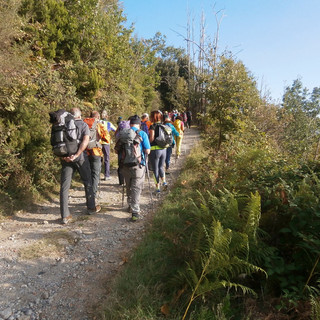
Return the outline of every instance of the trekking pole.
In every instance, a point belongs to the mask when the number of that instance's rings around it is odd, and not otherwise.
[[[122,187],[123,185],[122,194],[122,207],[124,207],[124,201],[125,195],[124,197],[125,191],[125,183],[123,183]]]
[[[152,207],[153,209],[153,200],[151,188],[150,177],[148,165],[148,158],[147,154],[145,154],[146,168],[147,175],[148,181],[149,186],[150,196]]]
[[[97,199],[101,199],[101,186],[100,179],[100,175],[99,173],[99,178],[97,192]]]

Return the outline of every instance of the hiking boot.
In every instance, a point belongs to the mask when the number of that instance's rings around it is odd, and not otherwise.
[[[168,184],[165,182],[163,182],[163,189],[165,192],[168,188]]]
[[[141,215],[140,217],[139,213],[132,213],[132,216],[131,221],[135,222],[140,219],[141,219]]]
[[[63,224],[67,224],[71,222],[72,222],[72,217],[70,214],[69,216],[62,218],[61,224],[62,223]]]
[[[101,206],[99,205],[98,204],[95,208],[91,209],[87,209],[87,213],[90,215],[92,215],[101,211]]]

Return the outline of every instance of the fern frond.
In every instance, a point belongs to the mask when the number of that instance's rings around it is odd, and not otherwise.
[[[185,278],[188,283],[189,286],[193,291],[196,286],[196,285],[199,281],[198,277],[194,269],[194,268],[191,267],[190,264],[187,263],[187,266],[186,273],[182,274],[181,275]]]
[[[251,294],[255,296],[257,296],[256,292],[252,289],[246,286],[240,284],[227,281],[221,281],[221,285],[226,288],[232,288],[236,290],[241,289],[242,293],[245,294]]]
[[[212,233],[213,239],[212,244],[216,249],[219,252],[225,253],[229,253],[229,248],[232,238],[232,231],[229,229],[223,229],[222,225],[221,225],[220,221],[216,221],[218,222],[212,224]]]
[[[255,273],[262,272],[267,278],[267,274],[266,271],[259,267],[248,262],[248,261],[241,259],[236,256],[234,256],[231,260],[230,258],[230,263],[234,272],[232,276],[234,277],[242,273],[244,273],[248,275],[252,275],[250,274]]]
[[[314,320],[320,320],[320,304],[319,297],[313,296],[310,297],[311,311],[311,319]]]
[[[237,232],[233,232],[232,235],[232,240],[229,247],[230,255],[232,256],[236,255],[242,257],[240,258],[247,259],[248,257],[250,252],[248,235],[244,233]]]
[[[252,237],[255,242],[256,240],[256,232],[259,225],[260,220],[261,216],[261,198],[258,192],[254,193],[256,194],[251,194],[249,201],[244,211],[247,217],[247,221],[244,232],[250,237]]]
[[[205,281],[207,282],[203,282],[198,288],[195,295],[195,298],[202,296],[208,293],[213,292],[220,289],[224,288],[224,286],[221,281],[209,282],[211,281]]]

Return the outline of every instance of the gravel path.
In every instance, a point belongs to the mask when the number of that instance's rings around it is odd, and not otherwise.
[[[73,188],[70,193],[70,206],[74,221],[67,225],[59,225],[59,199],[39,205],[34,212],[19,211],[10,219],[3,221],[0,226],[0,320],[65,320],[69,319],[76,320],[97,319],[96,310],[109,291],[108,284],[126,262],[132,249],[143,236],[146,224],[150,219],[155,208],[151,208],[149,186],[147,178],[141,200],[142,220],[134,223],[130,222],[130,214],[122,206],[122,189],[118,184],[117,173],[113,171],[111,180],[101,182],[100,195],[101,212],[89,217],[85,213],[85,201],[83,187]],[[154,198],[157,206],[170,190],[170,187],[178,176],[186,156],[199,138],[199,134],[194,127],[185,132],[182,149],[183,155],[177,160],[173,160],[171,173],[168,177],[169,190],[162,193],[159,198]],[[152,191],[154,186],[151,180]]]

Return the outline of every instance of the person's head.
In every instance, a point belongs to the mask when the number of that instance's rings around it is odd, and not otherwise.
[[[175,118],[181,121],[183,121],[183,118],[179,115]]]
[[[152,111],[150,117],[151,122],[155,123],[157,122],[161,122],[162,118],[162,114],[157,110],[156,111]]]
[[[108,114],[106,110],[103,110],[101,114],[102,118],[104,119],[108,118]]]
[[[130,121],[130,125],[131,127],[134,126],[138,128],[140,128],[141,122],[141,120],[139,116],[137,115],[133,115],[135,116],[131,116],[129,119]]]
[[[91,118],[95,118],[99,120],[100,119],[100,115],[98,111],[92,111],[90,115]]]
[[[72,108],[70,113],[74,116],[75,119],[81,119],[81,110],[79,108],[75,107],[76,108]]]
[[[171,122],[171,120],[169,116],[170,115],[165,114],[163,118],[163,121],[166,122]]]
[[[146,121],[150,118],[149,117],[148,113],[143,113],[141,117],[142,122],[143,121]]]
[[[123,119],[122,116],[119,116],[117,122],[118,126],[119,124]]]

